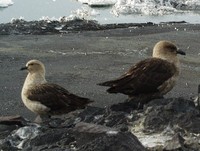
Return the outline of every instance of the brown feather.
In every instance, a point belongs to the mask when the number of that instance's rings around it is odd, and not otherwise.
[[[142,94],[147,94],[159,92],[158,87],[174,75],[176,71],[176,69],[175,65],[169,62],[162,59],[156,58],[150,58],[139,62],[130,68],[127,72],[117,79],[115,80],[104,82],[97,85],[105,86],[109,86],[110,87],[107,91],[110,93],[121,93],[126,94],[130,96],[136,96]]]
[[[89,99],[77,96],[69,92],[65,89],[62,87],[58,85],[49,83],[44,83],[46,84],[40,84],[31,89],[29,89],[27,96],[31,101],[37,101],[46,106],[50,108],[50,114],[58,114],[67,113],[74,110],[83,108],[89,103],[94,102],[90,100]]]

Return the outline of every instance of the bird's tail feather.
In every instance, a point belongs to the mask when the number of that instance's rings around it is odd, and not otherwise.
[[[116,87],[112,87],[106,90],[108,91],[106,92],[111,93],[118,93],[118,91],[114,88]]]
[[[103,86],[113,86],[116,81],[112,80],[114,81],[108,81],[100,83],[99,83],[96,85]]]
[[[78,104],[81,108],[86,106],[86,105],[91,103],[94,102],[94,101],[87,98],[79,97],[78,96],[75,100],[76,104]]]

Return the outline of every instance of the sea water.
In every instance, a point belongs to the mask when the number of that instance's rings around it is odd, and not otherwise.
[[[184,21],[192,23],[200,23],[200,0],[33,0],[0,0],[0,23],[5,23],[9,22],[14,18],[19,18],[27,20],[27,21],[45,19],[49,19],[56,20],[63,16],[68,17],[77,17],[87,19],[92,19],[97,20],[100,24],[113,23],[136,23],[153,22],[155,23],[171,21]]]

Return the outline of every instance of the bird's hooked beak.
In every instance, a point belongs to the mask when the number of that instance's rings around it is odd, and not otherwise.
[[[186,55],[186,53],[180,49],[179,48],[176,52],[178,53],[176,54],[185,55]]]
[[[29,68],[27,67],[23,67],[19,70],[27,70]]]

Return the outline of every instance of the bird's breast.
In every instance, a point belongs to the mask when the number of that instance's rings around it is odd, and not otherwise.
[[[160,86],[159,85],[158,89],[162,95],[163,95],[167,93],[175,86],[176,82],[178,79],[178,73],[176,74],[167,80]]]
[[[47,114],[50,110],[49,108],[39,102],[35,100],[32,100],[28,99],[28,93],[29,89],[27,87],[23,87],[21,94],[21,97],[24,104],[28,109],[35,113],[40,115],[43,114]]]

